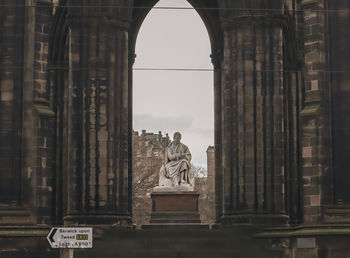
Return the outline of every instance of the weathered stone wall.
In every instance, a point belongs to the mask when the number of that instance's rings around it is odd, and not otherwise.
[[[53,211],[54,201],[53,190],[55,186],[55,163],[56,165],[55,154],[55,115],[52,108],[54,106],[50,102],[50,91],[48,78],[49,40],[49,33],[51,29],[52,11],[52,5],[51,1],[38,1],[35,10],[33,27],[34,31],[33,68],[33,134],[32,142],[34,149],[34,153],[33,171],[35,176],[31,183],[35,185],[35,203],[37,219],[37,224],[48,224],[53,222]]]
[[[328,139],[329,129],[327,125],[329,121],[327,98],[327,74],[322,70],[326,65],[325,38],[325,6],[323,1],[303,1],[304,29],[305,72],[305,106],[301,113],[302,115],[302,135],[303,179],[304,205],[304,222],[316,222],[320,220],[321,213],[322,193],[322,178],[328,173],[330,173],[329,163],[326,159],[326,144]]]
[[[22,88],[23,66],[24,18],[24,8],[16,7],[18,5],[23,5],[23,1],[2,1],[1,4],[5,6],[0,8],[0,31],[1,35],[0,40],[0,198],[1,202],[10,203],[19,203],[21,199],[21,151],[21,141],[22,123],[21,119],[22,115]]]
[[[51,221],[52,210],[55,144],[54,114],[49,103],[49,92],[47,88],[47,73],[49,34],[52,11],[50,2],[14,1],[1,3],[5,5],[1,9],[3,44],[2,42],[1,61],[1,104],[0,113],[2,138],[1,139],[2,152],[0,160],[4,162],[3,171],[0,175],[4,176],[1,197],[6,199],[2,202],[9,202],[29,208],[38,223],[46,223]]]
[[[48,103],[50,93],[48,87],[48,61],[49,39],[49,33],[51,29],[52,9],[52,3],[43,3],[39,1],[35,12],[35,26],[34,61],[34,97],[35,101],[42,101]]]

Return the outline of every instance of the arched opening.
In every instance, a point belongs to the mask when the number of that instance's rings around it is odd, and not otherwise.
[[[55,99],[62,100],[62,109],[56,113],[59,128],[60,114],[63,118],[62,129],[57,135],[59,145],[56,149],[63,154],[56,153],[58,164],[64,164],[57,170],[57,195],[60,199],[60,191],[67,195],[61,199],[62,216],[67,214],[72,216],[67,219],[80,220],[81,214],[89,214],[83,220],[102,215],[107,217],[108,221],[130,223],[132,199],[132,112],[133,80],[137,82],[132,73],[164,73],[160,69],[176,68],[168,72],[176,75],[178,68],[201,68],[201,66],[168,65],[134,65],[136,40],[138,33],[147,14],[157,1],[151,0],[134,0],[127,18],[112,10],[96,15],[94,19],[85,19],[86,13],[74,13],[77,9],[72,8],[67,15],[61,15],[62,19],[68,19],[67,25],[61,26],[62,32],[57,31],[58,39],[52,46],[52,50],[68,49],[69,57],[52,57],[57,62],[69,59],[68,71],[69,87],[60,82],[59,69],[66,69],[53,63],[53,75],[57,76],[56,89],[70,88]],[[293,134],[285,135],[282,127],[290,116],[292,106],[282,105],[284,100],[291,94],[287,91],[281,92],[283,73],[283,61],[281,29],[264,23],[260,26],[245,19],[241,20],[249,30],[239,26],[234,19],[222,21],[220,28],[219,10],[213,1],[188,0],[202,18],[209,35],[214,73],[214,93],[215,169],[215,208],[216,218],[227,216],[227,221],[233,221],[237,218],[236,213],[248,211],[255,215],[262,215],[266,212],[281,212],[284,220],[286,195],[278,194],[283,190],[284,176],[293,169],[284,170],[284,157],[290,157],[289,152],[296,152],[298,145],[290,149],[288,145],[295,141]],[[162,113],[158,113],[160,118],[173,111],[162,107],[174,105],[169,101],[155,105]],[[151,76],[152,80],[159,79],[162,89],[173,81],[169,79],[161,81],[159,76]],[[264,73],[274,65],[277,65],[276,73]],[[179,83],[174,86],[182,92],[188,90]],[[66,189],[58,183],[66,178],[68,183]],[[280,108],[275,107],[274,100],[277,92]],[[292,133],[296,123],[288,123]],[[202,75],[199,71],[186,71],[189,75],[195,72]],[[276,33],[278,41],[270,40]],[[157,134],[160,128],[150,128]],[[188,144],[185,133],[182,141]],[[168,132],[181,131],[180,127]],[[264,42],[268,33],[270,41]],[[278,53],[273,52],[274,47],[278,47]],[[273,89],[269,82],[275,80]],[[141,98],[137,103],[141,103],[146,98]],[[258,71],[251,68],[254,63]],[[265,20],[261,16],[253,18]],[[147,103],[141,107],[146,110]],[[151,67],[158,71],[149,71]],[[264,116],[273,112],[273,116]],[[191,6],[187,11],[194,11]],[[290,77],[291,82],[297,77]],[[268,166],[274,167],[273,172]],[[133,67],[139,69],[133,72]],[[67,152],[65,146],[69,147]]]
[[[203,223],[214,223],[214,167],[213,148],[207,148],[214,145],[214,107],[213,66],[210,61],[211,47],[208,32],[203,21],[194,8],[186,1],[171,1],[163,0],[158,3],[148,14],[138,32],[135,51],[136,55],[135,63],[133,67],[133,163],[133,219],[137,226],[148,223],[151,206],[150,194],[153,188],[158,185],[159,170],[164,162],[164,155],[166,147],[172,139],[174,132],[179,131],[182,135],[182,142],[188,146],[192,155],[193,174],[197,174],[195,180],[195,189],[201,192],[199,206]]]
[[[56,163],[53,191],[55,197],[53,211],[57,224],[76,222],[91,223],[88,221],[102,218],[102,223],[124,223],[129,224],[132,212],[132,108],[133,62],[137,35],[143,20],[156,1],[135,1],[128,22],[120,17],[111,20],[109,15],[101,14],[92,19],[85,19],[74,12],[77,10],[64,1],[57,7],[51,33],[50,56],[50,82],[53,105],[56,115]],[[204,8],[197,10],[204,22],[209,33],[211,50],[213,62],[217,64],[219,60],[217,51],[220,34],[217,23],[217,12],[206,12]],[[214,68],[215,94],[215,145],[220,141],[220,79],[220,73]],[[213,5],[200,1],[193,6]],[[214,70],[209,67],[209,75]],[[113,15],[119,16],[117,10]],[[207,60],[210,52],[205,54]]]

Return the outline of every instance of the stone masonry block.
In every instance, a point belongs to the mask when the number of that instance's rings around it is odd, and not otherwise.
[[[321,53],[319,51],[315,50],[314,50],[310,52],[305,54],[305,58],[306,62],[312,62],[319,61],[321,57]]]
[[[302,150],[302,157],[305,158],[311,158],[312,156],[312,147],[308,146],[310,147],[303,147]]]
[[[319,186],[307,186],[305,187],[304,188],[304,194],[307,195],[318,195],[320,192]]]
[[[304,166],[303,171],[303,175],[306,176],[320,176],[321,174],[321,169],[317,166]]]
[[[321,202],[321,198],[320,195],[310,195],[310,205],[313,206],[320,206]]]

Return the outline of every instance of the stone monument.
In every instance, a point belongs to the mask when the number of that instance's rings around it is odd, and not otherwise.
[[[165,152],[164,163],[160,169],[159,180],[159,186],[155,187],[151,194],[152,202],[151,225],[159,224],[166,225],[197,225],[201,223],[198,211],[198,201],[199,193],[194,190],[194,176],[191,169],[191,154],[187,146],[180,142],[181,138],[181,133],[175,132],[173,141],[168,146]]]
[[[191,166],[190,162],[192,157],[188,147],[180,142],[181,138],[181,134],[177,131],[174,135],[174,140],[170,143],[165,152],[164,165],[160,168],[159,177],[159,186],[154,189],[156,191],[194,191],[194,178],[191,172]]]

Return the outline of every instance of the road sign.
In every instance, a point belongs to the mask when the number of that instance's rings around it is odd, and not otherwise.
[[[50,244],[52,248],[92,248],[93,238],[93,232],[92,228],[74,227],[75,228],[63,227],[55,227],[50,230],[47,239]]]

